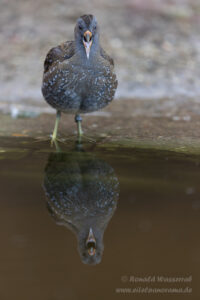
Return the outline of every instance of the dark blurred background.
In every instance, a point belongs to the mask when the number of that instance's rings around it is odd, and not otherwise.
[[[185,99],[191,99],[197,103],[200,95],[200,34],[200,0],[194,0],[100,0],[86,1],[76,0],[22,0],[14,1],[0,0],[0,41],[1,45],[0,58],[0,90],[0,111],[11,112],[14,116],[19,109],[36,112],[52,112],[52,109],[43,100],[40,89],[43,70],[43,62],[47,52],[50,48],[66,40],[72,40],[75,22],[80,15],[87,13],[92,13],[97,17],[101,30],[101,42],[104,47],[115,59],[116,70],[119,81],[119,87],[116,95],[117,99],[162,99],[166,98],[171,99],[171,106]]]

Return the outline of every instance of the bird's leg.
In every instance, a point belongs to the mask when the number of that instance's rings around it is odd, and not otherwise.
[[[83,133],[81,124],[82,120],[81,116],[78,113],[75,117],[75,122],[77,123],[78,139],[77,141],[80,145],[83,139],[85,139],[89,141],[89,142],[96,143],[96,141],[84,135]]]
[[[75,117],[75,121],[77,124],[78,138],[78,142],[81,142],[81,138],[83,135],[82,126],[81,125],[82,119],[80,115],[78,113]]]
[[[57,134],[59,121],[61,116],[61,113],[58,109],[57,112],[55,124],[53,133],[51,141],[51,145],[56,142]]]

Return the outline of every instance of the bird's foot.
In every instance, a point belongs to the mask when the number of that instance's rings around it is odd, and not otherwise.
[[[51,147],[53,147],[54,143],[57,148],[58,142],[61,143],[65,144],[65,140],[61,138],[55,137],[54,135],[50,135],[51,139]]]
[[[97,143],[95,142],[97,141],[92,138],[84,134],[80,135],[78,135],[77,138],[77,142],[81,144],[84,140],[85,140],[91,143]]]
[[[46,142],[49,142],[50,138],[48,137],[36,137],[36,141],[35,139],[34,143]]]

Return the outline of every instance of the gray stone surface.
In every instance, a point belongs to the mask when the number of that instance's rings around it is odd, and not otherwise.
[[[181,102],[174,106],[173,102],[158,99],[154,100],[136,100],[116,100],[103,111],[90,114],[83,115],[83,121],[82,123],[84,134],[96,141],[98,145],[109,147],[125,146],[132,147],[162,149],[170,150],[187,153],[200,153],[200,137],[199,133],[200,123],[200,117],[197,113],[199,104],[191,106],[191,102],[187,101],[183,103]],[[5,136],[11,139],[14,148],[15,142],[15,138],[21,139],[26,138],[33,138],[37,141],[46,141],[50,151],[50,136],[54,127],[55,117],[49,114],[41,114],[34,118],[12,118],[8,115],[0,115],[1,124],[0,137],[0,152]],[[62,139],[66,147],[70,146],[76,139],[76,125],[74,121],[74,116],[63,114],[60,121],[58,133],[59,139]],[[87,139],[83,139],[83,142],[92,145]]]

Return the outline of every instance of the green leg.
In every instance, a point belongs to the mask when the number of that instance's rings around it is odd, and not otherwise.
[[[55,124],[55,125],[51,141],[51,145],[56,142],[57,134],[59,121],[61,116],[61,112],[59,111],[57,111],[56,119]]]
[[[80,115],[78,113],[75,117],[75,121],[77,124],[78,137],[78,141],[81,142],[81,138],[83,135],[82,126],[81,125],[82,119]]]

